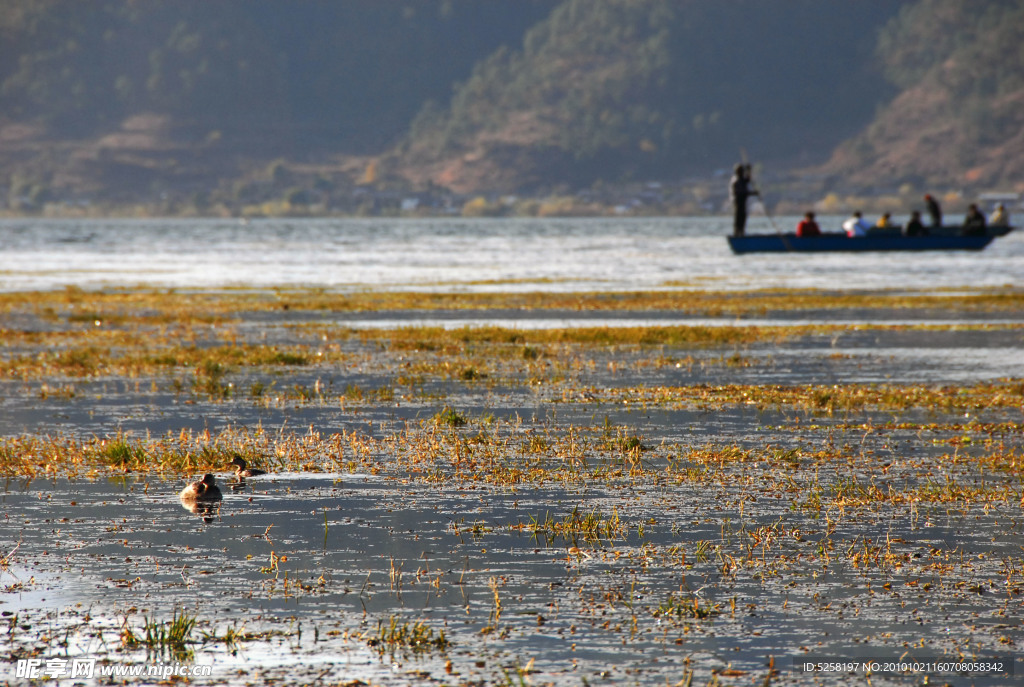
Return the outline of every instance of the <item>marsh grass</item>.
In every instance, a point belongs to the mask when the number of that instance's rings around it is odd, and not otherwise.
[[[728,349],[850,329],[845,327],[595,327],[543,330],[522,330],[497,326],[454,329],[427,327],[359,331],[323,325],[276,324],[305,342],[288,346],[268,345],[239,326],[248,314],[284,309],[430,309],[436,307],[522,307],[543,309],[561,307],[638,311],[667,308],[680,312],[753,311],[807,307],[883,307],[942,303],[961,310],[1010,309],[1024,300],[1024,293],[1000,291],[964,296],[905,298],[903,294],[883,294],[874,298],[813,292],[774,292],[748,295],[653,292],[637,294],[527,295],[363,294],[348,296],[285,289],[257,292],[230,290],[214,293],[167,292],[152,290],[93,292],[74,290],[0,297],[0,311],[32,313],[54,325],[41,329],[5,328],[0,356],[0,378],[48,380],[39,393],[45,399],[74,400],[81,394],[62,379],[94,379],[114,376],[170,378],[174,390],[224,402],[237,397],[234,381],[239,370],[258,370],[269,373],[301,367],[335,368],[352,362],[353,353],[341,351],[346,342],[361,342],[364,349],[407,358],[393,379],[411,398],[427,398],[432,393],[422,388],[432,380],[445,379],[495,388],[528,380],[529,384],[564,390],[566,403],[591,397],[573,393],[572,381],[595,352],[634,352],[635,366],[695,364],[687,352],[696,349]],[[746,397],[729,387],[712,389],[633,389],[595,394],[597,402],[619,402],[625,394],[638,403],[752,404],[761,407],[793,403],[832,415],[870,404],[911,407],[920,402],[897,388],[885,399],[879,388],[874,399],[842,389],[816,387],[811,398],[779,388],[749,389]],[[315,389],[295,388],[278,394],[281,401],[354,403],[391,402],[399,392],[389,385],[375,397],[372,389],[364,389],[361,397],[351,389],[332,398]],[[700,365],[748,365],[750,360],[734,349]],[[251,384],[247,396],[261,403],[273,403],[263,382]],[[1022,396],[1008,387],[1007,405]],[[964,399],[946,399],[949,406],[964,405]]]
[[[130,626],[128,616],[125,616],[121,629],[121,643],[125,648],[132,649],[143,647],[150,653],[171,657],[177,660],[187,660],[193,656],[192,645],[196,643],[192,636],[196,623],[196,617],[183,610],[175,610],[171,621],[159,621],[152,617],[145,617],[143,626],[137,629]]]
[[[223,634],[218,634],[216,629],[210,631],[204,630],[201,631],[201,639],[203,644],[213,643],[218,644],[223,644],[227,650],[233,654],[237,652],[238,647],[242,642],[254,640],[257,636],[246,632],[244,623],[242,626],[231,625],[224,630]]]
[[[459,413],[454,409],[448,406],[446,406],[434,416],[433,421],[436,425],[452,428],[462,427],[468,424],[466,417]]]
[[[199,392],[214,398],[227,398],[230,394],[232,386],[224,381],[227,370],[223,364],[211,359],[206,359],[195,368],[195,389]]]
[[[148,461],[148,457],[146,451],[141,445],[129,443],[121,434],[110,440],[101,442],[97,450],[97,455],[111,466],[122,470],[137,469],[146,465]]]
[[[661,619],[685,619],[706,620],[721,614],[721,606],[696,594],[682,594],[670,593],[667,599],[652,611],[654,617]]]
[[[384,408],[372,423],[356,420],[333,433],[235,428],[154,436],[118,432],[105,437],[21,436],[0,438],[0,470],[10,475],[81,475],[165,473],[174,477],[227,470],[234,455],[269,470],[368,472],[416,490],[439,485],[444,499],[522,498],[534,516],[509,516],[504,528],[480,515],[456,520],[449,531],[478,548],[499,549],[517,535],[549,546],[548,560],[586,574],[570,593],[591,594],[619,569],[598,612],[622,638],[655,625],[686,633],[727,634],[738,621],[736,598],[719,604],[675,585],[703,579],[723,590],[731,584],[794,589],[791,613],[804,613],[797,600],[804,592],[810,613],[830,614],[827,576],[849,574],[866,587],[876,609],[897,598],[922,608],[922,595],[942,604],[996,589],[967,547],[887,532],[889,520],[919,529],[938,517],[966,528],[988,516],[1016,528],[1022,489],[1019,410],[1024,404],[1024,382],[1018,379],[965,385],[722,385],[590,387],[579,381],[609,357],[623,367],[624,351],[648,366],[696,365],[683,351],[705,343],[663,344],[674,336],[703,338],[703,332],[614,333],[578,330],[559,335],[495,329],[482,335],[412,330],[391,347],[391,331],[349,335],[328,326],[302,345],[277,348],[234,341],[227,309],[160,331],[157,315],[133,318],[141,303],[91,305],[88,294],[72,294],[81,317],[54,310],[64,350],[4,352],[27,361],[10,374],[83,375],[171,373],[181,380],[181,393],[201,394],[224,404],[291,402],[361,405],[401,403],[403,416]],[[485,575],[469,590],[486,595],[466,624],[493,638],[524,639],[517,590]],[[392,615],[356,638],[383,656],[447,651],[445,632]],[[147,617],[142,626],[122,623],[122,646],[168,655],[195,647],[195,619],[182,611],[165,623]],[[757,417],[742,435],[724,438],[714,429],[663,428],[648,420],[648,405],[704,413],[726,408]],[[264,551],[254,565],[263,589],[286,596],[306,590],[284,555]],[[491,385],[504,384],[536,401],[534,418],[498,417]],[[1018,554],[1002,561],[1007,598],[1001,613],[1011,617],[1024,579]],[[232,626],[221,634],[201,632],[201,641],[233,649],[240,642],[269,637]],[[409,598],[421,575],[391,559],[391,589]],[[251,382],[248,398],[226,389],[245,367],[277,381]],[[267,309],[303,306],[301,294],[273,293],[258,305]],[[673,580],[640,602],[632,587],[667,572]],[[440,385],[488,396],[483,409],[458,394],[429,396]],[[362,375],[388,379],[380,391],[344,376],[349,362]],[[16,334],[17,344],[47,348],[57,337]],[[553,492],[567,504],[552,514],[544,511]],[[8,634],[33,635],[13,615]],[[726,349],[717,364],[748,364]],[[335,388],[318,384],[336,363]],[[328,551],[328,515],[323,509],[323,551]],[[772,331],[759,330],[750,340],[771,340]],[[714,622],[731,608],[735,621]],[[566,603],[555,624],[571,617]],[[255,296],[230,296],[240,306]],[[349,336],[345,353],[334,342]],[[287,376],[302,365],[305,377]],[[359,307],[360,296],[343,307]]]
[[[699,384],[675,387],[634,387],[591,390],[588,402],[621,404],[625,401],[638,405],[667,406],[693,406],[716,409],[727,405],[751,405],[760,408],[797,408],[827,415],[872,409],[898,410],[923,409],[941,412],[960,412],[984,409],[1024,407],[1024,382],[1017,379],[1006,379],[963,386],[910,384],[904,385],[850,384],[829,386],[821,385],[715,385]]]
[[[580,511],[578,505],[571,512],[561,519],[554,518],[549,512],[541,518],[532,515],[526,528],[534,539],[549,546],[560,539],[571,543],[575,546],[582,542],[592,545],[597,545],[605,541],[609,542],[625,537],[627,527],[620,519],[616,508],[609,517],[596,510],[586,513]]]
[[[814,289],[783,289],[746,293],[675,289],[631,292],[509,293],[376,292],[330,293],[320,289],[275,288],[258,290],[241,288],[210,291],[169,290],[138,288],[91,291],[70,287],[62,291],[0,294],[0,312],[35,312],[53,319],[70,319],[86,323],[98,321],[120,323],[125,319],[141,319],[151,324],[175,322],[219,323],[236,317],[238,313],[288,310],[349,312],[409,310],[468,310],[501,308],[542,310],[637,311],[659,310],[710,316],[747,316],[779,311],[834,309],[884,309],[929,308],[975,312],[1007,311],[1018,312],[1024,309],[1024,292],[1011,288],[979,289],[966,294],[959,289],[938,290],[925,293],[909,293],[904,290],[874,291],[867,293],[826,291]]]
[[[14,556],[21,544],[19,541],[7,554],[0,551],[0,561],[0,570],[7,570]]]
[[[299,434],[281,433],[269,434],[258,428],[254,430],[228,428],[218,433],[181,431],[158,437],[137,438],[126,433],[83,439],[64,436],[47,437],[31,436],[0,438],[0,468],[9,474],[92,475],[103,472],[169,473],[185,476],[200,472],[232,472],[231,459],[240,455],[253,466],[268,470],[291,469],[311,471],[336,470],[347,453],[352,452],[356,459],[369,464],[374,451],[361,435],[341,433],[323,437],[315,433]]]
[[[960,386],[908,384],[784,385],[720,385],[584,387],[579,382],[607,354],[627,353],[640,361],[634,366],[696,364],[684,352],[697,348],[733,348],[813,331],[796,328],[703,327],[593,328],[527,331],[498,327],[457,329],[423,328],[354,332],[322,325],[294,330],[307,343],[281,346],[239,340],[238,313],[300,307],[303,293],[282,291],[262,294],[191,295],[175,306],[175,294],[57,294],[19,305],[55,322],[53,332],[12,331],[0,367],[8,379],[42,377],[52,389],[50,377],[171,376],[174,389],[226,404],[336,403],[343,408],[377,404],[421,404],[421,419],[404,425],[383,423],[374,431],[343,431],[330,435],[238,430],[139,437],[123,434],[90,438],[25,436],[0,438],[0,467],[11,475],[164,472],[179,476],[227,470],[234,454],[262,468],[319,471],[364,469],[432,482],[477,482],[507,489],[526,484],[598,484],[612,489],[631,480],[667,478],[671,486],[723,484],[756,492],[795,493],[789,507],[815,517],[829,517],[835,507],[852,512],[888,505],[945,504],[959,508],[978,503],[1019,500],[1022,461],[1015,446],[1020,426],[1010,420],[981,422],[977,415],[1024,408],[1024,380],[1011,379]],[[629,424],[593,426],[558,423],[527,428],[450,406],[437,384],[488,391],[501,385],[528,390],[543,404],[582,404],[597,414],[608,408],[664,407],[711,411],[727,408],[778,409],[797,416],[772,429],[792,434],[801,447],[685,441],[649,442]],[[932,477],[923,469],[896,479],[851,479],[852,465],[870,473],[877,464],[866,448],[896,431],[955,447],[960,452],[942,459],[950,464],[999,474],[1003,479],[977,485]],[[572,517],[534,521],[533,532],[544,540],[608,538],[606,516],[576,512]],[[273,376],[299,367],[313,368],[317,383],[248,381],[248,394],[235,392],[240,369]],[[334,389],[328,372],[353,362],[391,379],[379,389],[345,380]],[[934,420],[869,423],[862,418],[866,411],[928,411]],[[772,294],[759,303],[852,303],[822,294]],[[609,298],[592,296],[608,308],[662,302],[652,296]],[[1007,307],[1021,298],[991,294],[959,307]],[[759,465],[774,466],[776,484],[760,484],[754,478]],[[78,403],[84,392],[63,395],[41,391],[44,400]],[[363,302],[416,303],[418,298],[373,296]],[[747,364],[741,354],[722,352],[720,364]],[[333,301],[327,294],[308,294],[310,307]],[[833,445],[832,432],[858,435]],[[430,298],[431,303],[451,303],[447,297]],[[342,307],[359,307],[360,295]],[[830,477],[817,479],[819,469],[830,470]],[[823,441],[808,448],[805,437]]]
[[[365,638],[367,645],[374,649],[381,655],[412,654],[417,655],[437,651],[445,652],[451,645],[443,629],[436,632],[433,628],[421,621],[412,622],[402,621],[392,614],[387,622],[379,620],[376,634]]]
[[[792,549],[806,538],[781,521],[757,526],[742,521],[747,496],[756,493],[759,499],[786,498],[790,510],[823,522],[825,537],[812,555],[826,562],[839,557],[858,568],[890,570],[906,564],[908,551],[859,542],[857,547],[829,539],[839,521],[884,508],[908,508],[913,514],[931,504],[964,512],[998,503],[1018,503],[1022,487],[1014,472],[992,483],[931,477],[932,461],[923,461],[915,474],[906,471],[894,479],[862,477],[861,472],[877,470],[878,460],[849,452],[845,446],[804,456],[800,467],[788,466],[789,451],[770,446],[756,450],[729,445],[688,449],[670,448],[677,460],[643,465],[641,478],[657,480],[664,474],[697,484],[715,484],[739,491],[737,498],[725,501],[740,514],[740,521],[724,526],[721,544],[704,539],[690,546],[666,549],[662,555],[683,565],[715,565],[728,577],[745,570],[764,578],[782,575],[795,564]],[[142,443],[123,435],[88,443],[89,448],[130,466],[140,463],[140,447],[158,461],[170,454],[176,462],[189,455],[193,465],[226,466],[232,456],[242,454],[252,463],[296,466],[304,470],[336,469],[341,464],[374,471],[384,468],[406,479],[437,480],[449,483],[486,481],[502,487],[527,483],[539,485],[557,481],[617,488],[615,476],[554,460],[552,447],[567,440],[565,436],[513,433],[513,443],[501,423],[489,421],[487,432],[438,430],[428,418],[417,431],[380,440],[356,433],[326,436],[234,432],[221,435],[183,435]],[[525,532],[544,546],[604,548],[626,541],[629,529],[614,509],[610,515],[578,505],[564,516],[538,515],[508,528]],[[494,535],[493,528],[476,523],[455,528],[480,540]],[[282,558],[273,554],[263,571],[272,581],[282,574]],[[657,551],[645,544],[636,555],[643,566]],[[58,447],[64,455],[83,451],[67,440]],[[539,443],[544,455],[526,455],[522,448]],[[381,455],[391,455],[396,462],[384,467],[378,462]],[[401,436],[424,439],[414,450]],[[788,467],[781,479],[775,468],[780,462]],[[992,455],[1003,456],[1003,447],[996,445]],[[764,480],[773,471],[778,484]],[[169,469],[158,464],[138,469]],[[987,453],[977,459],[987,465]],[[443,463],[453,469],[438,470]],[[800,547],[802,557],[811,553]],[[645,539],[638,526],[637,537]]]
[[[494,326],[449,329],[438,327],[410,327],[391,330],[362,330],[359,335],[364,341],[382,341],[393,351],[420,351],[441,352],[449,355],[487,346],[492,354],[507,358],[518,358],[532,362],[541,357],[540,347],[570,344],[592,347],[625,346],[644,346],[703,347],[728,346],[766,341],[778,341],[804,332],[795,328],[779,327],[713,327],[691,326],[641,327],[596,327],[524,330]]]
[[[999,423],[893,423],[892,427],[850,425],[857,443],[830,441],[812,448],[806,446],[660,442],[652,446],[626,425],[600,424],[524,428],[518,420],[502,421],[486,413],[477,417],[446,406],[417,422],[377,428],[378,436],[355,430],[326,434],[227,428],[218,433],[184,432],[138,437],[122,432],[107,437],[29,436],[0,438],[0,468],[10,475],[93,475],[105,473],[168,473],[183,478],[204,472],[232,472],[231,459],[238,455],[260,469],[322,472],[367,470],[435,483],[484,483],[503,488],[554,483],[603,485],[611,489],[642,479],[668,480],[670,484],[727,485],[758,493],[792,494],[790,508],[816,517],[835,507],[851,510],[918,503],[947,503],[958,508],[980,503],[1019,501],[1024,462],[1013,442],[1020,429]],[[947,442],[943,432],[956,439],[956,452],[904,465],[897,476],[886,477],[889,463],[873,457],[863,442],[886,444],[889,432],[928,434],[930,446]],[[538,537],[550,539],[573,535],[587,542],[588,525],[601,515],[578,513],[560,522],[549,516],[533,525]],[[993,478],[972,482],[954,477],[934,478],[935,465],[956,466],[959,471],[984,471]],[[824,436],[833,429],[802,423],[781,430]],[[761,468],[774,468],[770,486],[757,481]],[[989,392],[1006,397],[999,386]],[[821,469],[833,476],[818,478]]]
[[[51,342],[51,348],[33,353],[12,354],[0,361],[0,377],[28,379],[50,376],[81,378],[105,375],[124,375],[135,377],[145,374],[156,374],[179,369],[194,369],[199,389],[219,393],[222,378],[235,367],[266,368],[306,366],[312,363],[312,356],[295,346],[292,350],[282,350],[277,347],[243,344],[202,346],[184,346],[156,334],[135,337],[130,341],[119,342],[85,343],[74,339],[62,342]],[[329,352],[320,355],[317,361],[329,364],[341,362],[346,356]]]

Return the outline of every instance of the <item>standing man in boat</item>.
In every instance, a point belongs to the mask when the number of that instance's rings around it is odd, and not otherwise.
[[[737,164],[730,182],[729,190],[734,216],[734,236],[743,236],[745,232],[745,226],[747,218],[747,201],[750,196],[758,196],[759,192],[753,188],[750,167],[749,165]]]
[[[931,194],[926,194],[924,197],[925,204],[931,220],[932,227],[942,227],[942,212],[939,204]]]

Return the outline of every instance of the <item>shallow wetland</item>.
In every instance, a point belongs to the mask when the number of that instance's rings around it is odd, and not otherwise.
[[[813,290],[748,293],[653,291],[573,294],[574,306],[553,295],[492,294],[475,299],[413,293],[337,295],[314,289],[173,291],[142,288],[46,291],[2,295],[0,462],[4,477],[0,523],[0,655],[11,670],[18,659],[93,657],[111,665],[177,661],[213,665],[212,678],[189,678],[191,684],[641,685],[1014,684],[1022,645],[1024,410],[1024,294],[1010,288],[921,294],[880,290],[868,298]],[[1005,669],[963,674],[942,670],[804,672],[807,661],[1002,660]],[[200,510],[178,500],[179,490],[208,471],[216,476],[224,498]],[[236,455],[271,473],[237,483],[228,464]]]

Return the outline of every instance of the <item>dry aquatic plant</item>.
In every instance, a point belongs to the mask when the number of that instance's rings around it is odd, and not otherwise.
[[[767,312],[809,309],[886,309],[927,308],[968,311],[1020,311],[1024,305],[1024,292],[1011,288],[977,289],[970,293],[955,289],[911,293],[901,290],[844,293],[811,289],[767,290],[754,293],[718,292],[668,286],[665,290],[629,292],[549,292],[514,293],[416,292],[375,292],[331,293],[319,288],[227,289],[216,291],[165,290],[141,288],[88,291],[72,286],[62,291],[0,294],[0,312],[35,312],[56,319],[69,319],[91,323],[97,320],[112,322],[136,317],[152,323],[185,322],[218,323],[246,312],[286,311],[380,311],[409,310],[538,309],[605,311],[666,311],[715,316],[761,315]]]
[[[259,635],[245,632],[244,622],[242,626],[231,625],[224,630],[223,634],[218,634],[216,629],[208,631],[203,629],[201,633],[202,644],[213,643],[223,644],[228,651],[235,654],[241,643],[245,641],[250,641],[257,638]]]
[[[147,374],[160,374],[182,369],[193,370],[199,391],[208,392],[206,386],[212,383],[213,395],[220,395],[219,383],[227,372],[235,368],[269,368],[306,366],[315,360],[321,363],[338,363],[344,359],[344,355],[324,354],[313,356],[299,348],[283,349],[278,347],[243,344],[224,346],[183,346],[177,343],[161,345],[159,341],[145,337],[138,337],[130,343],[117,346],[108,344],[83,344],[74,340],[48,350],[10,355],[0,362],[0,376],[21,379],[55,376],[82,378],[116,375],[138,377]]]
[[[196,624],[196,616],[176,609],[171,620],[165,622],[159,621],[152,617],[145,617],[143,627],[137,630],[129,625],[129,617],[125,616],[121,629],[121,643],[125,648],[132,649],[143,647],[149,652],[169,656],[178,660],[185,660],[193,656],[191,645],[195,643],[191,636]]]
[[[607,516],[595,510],[587,513],[580,512],[578,505],[569,514],[559,520],[546,513],[541,519],[531,515],[530,522],[524,527],[536,540],[549,546],[559,539],[571,543],[575,546],[581,543],[597,545],[605,541],[612,541],[625,535],[626,527],[619,518],[618,511],[613,509],[612,515]]]
[[[661,619],[691,619],[702,620],[712,618],[720,614],[721,610],[720,605],[702,598],[697,594],[681,594],[670,593],[666,601],[662,602],[653,612],[654,617]]]
[[[170,473],[187,475],[202,472],[224,472],[232,469],[231,460],[239,455],[255,467],[271,470],[290,469],[314,471],[334,470],[341,465],[346,453],[352,452],[355,459],[363,463],[370,461],[375,450],[361,434],[343,432],[325,437],[315,432],[299,434],[228,428],[218,433],[182,431],[157,437],[136,438],[123,432],[113,436],[82,439],[64,436],[50,437],[27,436],[0,439],[0,465],[11,474],[93,474],[101,471]]]
[[[792,407],[830,414],[868,409],[905,409],[916,408],[946,412],[958,412],[1000,408],[1024,408],[1024,381],[1016,378],[963,386],[941,385],[893,385],[864,384],[783,386],[779,385],[714,385],[702,384],[674,387],[641,387],[594,389],[589,392],[586,402],[660,406],[677,406],[694,405],[699,407],[716,408],[734,404],[751,405],[760,408]],[[573,401],[573,397],[563,397],[567,401]]]
[[[415,654],[421,654],[433,651],[446,651],[450,645],[443,629],[436,632],[428,625],[420,621],[412,622],[402,622],[396,616],[392,615],[386,624],[383,620],[378,621],[378,626],[376,635],[366,637],[366,643],[381,655],[388,654],[392,655],[408,653]]]

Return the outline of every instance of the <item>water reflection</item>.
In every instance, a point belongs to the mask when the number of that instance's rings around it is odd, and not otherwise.
[[[199,516],[205,523],[211,523],[220,515],[221,502],[221,498],[204,500],[188,499],[180,496],[180,501],[183,508],[193,514]]]

